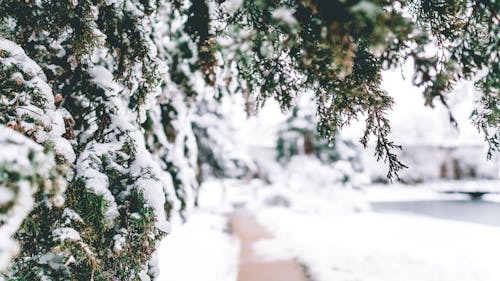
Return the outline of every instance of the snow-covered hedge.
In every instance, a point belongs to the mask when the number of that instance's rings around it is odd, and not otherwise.
[[[146,279],[158,273],[150,262],[159,241],[170,229],[165,209],[171,209],[174,202],[188,200],[187,196],[178,196],[173,189],[170,171],[164,168],[146,144],[141,125],[146,120],[147,112],[156,105],[154,98],[160,91],[160,65],[157,59],[157,48],[150,39],[156,4],[128,1],[65,3],[55,1],[42,4],[38,2],[3,3],[0,9],[1,19],[0,25],[3,36],[15,38],[19,45],[10,40],[0,38],[0,123],[24,135],[53,152],[53,162],[46,161],[50,171],[61,175],[48,193],[35,193],[32,206],[26,209],[25,219],[18,217],[19,229],[10,228],[5,239],[13,237],[20,243],[20,251],[2,278],[17,280],[31,278],[47,280],[108,280]],[[130,40],[114,40],[115,30],[121,30]],[[158,124],[173,122],[178,118],[174,116],[167,120],[157,119]],[[2,256],[2,272],[11,257]],[[4,165],[8,171],[17,167],[9,162]],[[15,179],[4,179],[8,184],[16,184]],[[3,154],[8,147],[0,146]],[[38,185],[32,184],[33,193]],[[111,20],[101,22],[102,17]],[[169,144],[174,150],[177,144]]]
[[[182,28],[189,19],[184,14],[190,5],[175,6],[171,3],[151,1],[102,1],[95,3],[80,1],[63,1],[1,3],[0,8],[0,121],[11,132],[18,131],[48,150],[53,158],[51,172],[60,176],[45,197],[35,194],[32,205],[20,220],[16,229],[11,228],[5,239],[16,238],[20,251],[7,272],[3,272],[14,255],[2,255],[2,270],[0,278],[17,280],[31,278],[47,280],[126,280],[149,279],[157,275],[154,254],[159,242],[170,230],[167,215],[182,215],[183,210],[193,205],[196,186],[197,147],[191,127],[191,105],[197,93],[205,88],[201,71],[197,69],[197,43]],[[18,184],[13,179],[5,179],[8,184]],[[4,165],[8,169],[16,168],[9,162]],[[0,146],[2,155],[7,147]],[[9,241],[9,251],[15,250]]]
[[[10,264],[11,259],[19,254],[19,245],[15,238],[16,233],[35,206],[42,202],[55,208],[61,207],[64,203],[62,193],[66,186],[66,182],[57,169],[54,152],[37,144],[24,136],[0,124],[0,146],[3,150],[0,154],[0,240],[0,273],[5,272]]]

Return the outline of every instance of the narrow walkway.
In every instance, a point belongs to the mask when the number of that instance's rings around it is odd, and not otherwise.
[[[261,239],[272,238],[272,235],[256,222],[254,218],[248,211],[241,210],[233,213],[230,219],[231,228],[234,235],[240,239],[241,243],[241,249],[238,281],[309,281],[305,276],[301,267],[295,260],[288,260],[270,261],[263,259],[254,252],[253,247],[253,243]]]

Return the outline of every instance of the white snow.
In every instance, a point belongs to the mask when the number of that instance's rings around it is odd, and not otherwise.
[[[227,0],[222,3],[222,9],[223,9],[229,14],[234,14],[243,4],[244,0]]]
[[[13,237],[21,225],[24,220],[32,210],[34,202],[33,194],[38,191],[39,186],[34,181],[45,181],[50,186],[49,172],[55,167],[54,159],[43,153],[43,148],[39,145],[19,133],[0,124],[0,174],[5,175],[9,175],[9,173],[16,173],[20,176],[18,182],[9,182],[4,179],[0,180],[0,205],[5,211],[0,212],[0,256],[0,272],[3,272],[9,265],[11,259],[17,255],[19,249],[18,245]],[[48,188],[43,186],[39,187]]]
[[[280,208],[262,210],[258,212],[258,220],[276,236],[276,241],[263,241],[256,248],[261,255],[279,259],[294,257],[304,264],[315,281],[329,281],[333,280],[344,281],[356,280],[363,281],[390,281],[411,280],[442,281],[448,280],[461,281],[488,281],[498,280],[500,272],[497,262],[500,258],[500,228],[496,227],[401,214],[383,214],[368,212],[356,214],[330,215],[313,215]]]
[[[10,201],[11,201],[15,198],[15,194],[11,190],[3,188],[1,188],[0,191],[0,205],[6,204]]]
[[[63,156],[68,162],[72,163],[75,159],[75,154],[69,141],[62,136],[66,133],[63,117],[71,117],[65,109],[57,109],[54,102],[54,95],[51,88],[46,81],[46,77],[39,65],[26,55],[23,49],[12,41],[0,38],[0,49],[9,53],[9,56],[0,58],[0,62],[5,67],[16,66],[24,73],[18,72],[13,73],[11,78],[19,85],[25,85],[35,91],[29,95],[24,92],[20,92],[14,101],[8,101],[0,96],[0,102],[8,104],[21,101],[20,105],[16,106],[16,113],[19,118],[21,127],[27,132],[31,131],[35,132],[36,141],[41,144],[50,143],[54,144],[54,149]],[[41,100],[45,102],[39,108],[30,102],[35,98],[30,95],[36,96]],[[26,116],[39,122],[26,121]]]
[[[183,185],[187,205],[192,205],[196,189],[197,146],[191,128],[193,110],[182,99],[181,91],[171,80],[163,93],[150,95],[147,102],[161,147],[154,153],[147,151],[143,133],[139,128],[135,114],[127,108],[127,97],[118,95],[122,88],[105,67],[95,65],[90,72],[94,83],[108,92],[111,123],[105,143],[90,141],[76,159],[71,143],[62,136],[66,133],[64,118],[72,118],[66,110],[56,108],[53,93],[40,67],[26,55],[22,49],[11,41],[0,39],[0,48],[13,55],[0,59],[5,66],[16,64],[23,72],[14,72],[10,79],[33,88],[46,100],[43,108],[28,104],[16,108],[17,115],[37,120],[45,128],[33,136],[39,144],[50,142],[69,163],[76,162],[77,177],[84,177],[88,190],[104,197],[107,203],[105,215],[111,227],[119,214],[114,195],[110,192],[108,175],[100,171],[101,156],[116,153],[124,144],[124,140],[117,136],[125,132],[137,152],[129,167],[115,167],[138,179],[131,187],[141,191],[148,206],[152,207],[157,218],[156,227],[163,232],[172,232],[161,244],[159,251],[161,271],[158,280],[195,281],[235,281],[237,277],[239,249],[238,241],[229,233],[226,216],[236,207],[245,207],[255,212],[259,221],[274,234],[275,238],[258,241],[254,248],[267,259],[295,259],[304,264],[314,281],[449,281],[487,281],[500,279],[500,268],[496,265],[500,259],[500,227],[454,221],[400,213],[378,213],[371,211],[369,203],[426,200],[466,200],[467,196],[440,194],[435,191],[500,191],[499,181],[440,181],[409,188],[401,186],[372,186],[363,190],[356,189],[367,182],[361,175],[347,185],[341,184],[345,174],[355,174],[352,165],[345,160],[329,166],[310,156],[294,156],[285,168],[275,163],[276,132],[286,117],[268,114],[265,107],[259,117],[242,120],[241,115],[231,115],[234,127],[245,127],[232,135],[223,135],[214,124],[219,121],[203,116],[194,121],[205,124],[222,148],[219,154],[258,163],[252,170],[259,170],[261,181],[211,180],[202,185],[199,208],[191,212],[188,221],[183,224],[175,216],[172,229],[164,211],[165,199],[171,200],[175,211],[181,208],[174,195],[172,179],[164,167],[165,161],[173,162],[179,170],[178,176]],[[403,171],[417,180],[437,177],[439,164],[452,152],[435,153],[435,149],[473,148],[453,155],[477,168],[479,176],[492,174],[499,166],[484,164],[475,153],[483,148],[482,137],[467,119],[476,94],[469,82],[459,86],[456,97],[450,97],[448,101],[461,129],[450,128],[446,108],[437,104],[435,109],[424,108],[420,90],[400,79],[397,71],[384,72],[384,87],[395,98],[396,107],[389,115],[394,129],[391,137],[408,148],[400,154],[419,165],[420,169]],[[20,180],[17,193],[0,185],[0,205],[16,200],[16,205],[0,218],[0,273],[19,249],[12,237],[33,206],[33,187],[25,180]],[[0,144],[7,138],[13,142],[1,147],[0,160],[29,173],[49,173],[52,159],[47,159],[41,167],[32,168],[27,156],[28,149],[41,152],[41,146],[0,125]],[[169,101],[178,112],[172,124],[177,133],[174,143],[170,142],[162,128],[159,104]],[[80,235],[75,229],[63,226],[52,232],[54,239],[76,241],[91,255],[90,247],[82,242]],[[272,18],[291,27],[298,24],[292,8],[282,7],[272,10]],[[229,48],[239,48],[242,52],[251,45],[244,42],[253,32],[244,29],[238,38],[219,38],[219,42]],[[174,43],[185,40],[196,51],[192,41],[186,36],[172,40],[168,33],[159,48],[151,44],[148,50],[153,57],[163,48],[174,49]],[[374,17],[380,10],[369,1],[361,1],[350,10]],[[106,5],[122,5],[128,12],[138,15],[144,13],[130,1],[106,0]],[[122,252],[128,230],[120,229],[113,239],[112,250]],[[228,0],[222,4],[229,15],[241,8],[245,0]],[[198,71],[189,82],[196,92],[208,91]],[[58,266],[54,253],[41,256],[39,262],[54,267]],[[79,136],[82,142],[92,139],[98,125],[94,124]],[[72,209],[65,209],[63,215],[69,220],[83,221]],[[377,174],[383,163],[365,163],[370,173]],[[187,59],[178,67],[181,72],[192,74]],[[274,50],[263,43],[261,51],[271,58]],[[60,195],[52,197],[55,206],[62,206],[64,197]],[[35,124],[22,121],[23,129],[36,130]],[[173,20],[172,29],[176,30],[186,18]],[[145,108],[141,108],[139,120],[144,120]],[[147,272],[143,271],[140,279],[149,280]],[[101,31],[95,28],[95,35],[105,38]],[[416,153],[413,147],[423,148],[424,153]],[[142,77],[138,76],[132,83],[137,86]],[[15,100],[1,100],[2,103],[15,104]],[[54,48],[62,50],[59,42],[54,42]],[[488,200],[499,201],[498,196],[490,196]],[[97,19],[98,10],[93,6],[94,15]],[[223,146],[228,139],[233,143]],[[130,218],[140,217],[135,212]],[[371,150],[368,158],[373,159]],[[142,28],[149,26],[143,22]]]
[[[240,246],[239,241],[229,233],[227,216],[231,211],[230,202],[226,196],[224,181],[212,180],[202,185],[199,201],[199,207],[191,212],[186,223],[182,223],[179,218],[172,220],[172,232],[162,241],[158,250],[158,261],[160,273],[157,281],[183,280],[196,281],[237,281]]]
[[[8,52],[12,55],[7,58],[2,58],[2,63],[8,66],[12,64],[18,65],[21,69],[26,70],[32,76],[41,76],[43,80],[46,78],[41,69],[37,64],[26,55],[24,51],[20,46],[9,40],[0,37],[0,49]]]
[[[117,217],[119,216],[118,207],[114,197],[110,190],[108,189],[109,183],[107,176],[96,169],[96,161],[99,161],[97,156],[116,147],[116,144],[98,144],[90,143],[86,149],[80,154],[76,164],[77,170],[76,169],[77,176],[85,179],[86,183],[86,188],[94,194],[103,196],[103,199],[106,200],[107,206],[105,213],[106,220],[110,223]]]
[[[365,210],[361,212],[353,208],[351,212],[328,210],[328,205],[321,203],[324,199],[332,204],[338,204],[333,200],[335,192],[331,191],[332,197],[325,199],[325,194],[313,189],[308,197],[294,189],[274,190],[287,198],[301,197],[308,208],[278,205],[273,206],[246,204],[257,216],[257,220],[276,237],[257,242],[253,248],[266,260],[278,260],[295,258],[306,267],[307,273],[316,281],[349,281],[353,280],[364,281],[418,281],[422,280],[431,281],[488,281],[498,280],[500,272],[497,262],[500,258],[500,227],[466,222],[441,219],[407,213],[379,213]],[[402,185],[384,186],[368,186],[360,193],[366,202],[402,202],[419,200],[423,201],[444,200],[468,200],[467,196],[436,193],[430,184],[417,187],[406,187]],[[338,200],[347,201],[345,197]]]
[[[15,204],[9,211],[6,218],[2,215],[0,218],[2,222],[0,226],[0,238],[3,242],[0,246],[0,272],[6,270],[9,265],[12,258],[17,255],[19,248],[18,244],[12,238],[21,225],[24,220],[32,209],[34,204],[33,191],[29,183],[25,181],[22,181],[17,184],[19,188]]]
[[[379,6],[372,2],[363,0],[356,4],[357,5],[352,6],[350,10],[353,12],[361,12],[374,19],[375,19],[375,17],[381,10]]]
[[[115,241],[113,248],[113,250],[117,253],[121,252],[123,250],[123,246],[126,242],[126,237],[128,233],[128,231],[124,228],[123,227],[120,231],[121,233],[114,236],[113,238]]]
[[[146,148],[144,137],[142,133],[137,127],[135,114],[129,110],[124,100],[120,99],[116,92],[122,88],[113,79],[112,75],[105,67],[96,66],[90,70],[94,83],[105,91],[109,99],[110,123],[108,130],[110,132],[107,142],[101,143],[94,140],[89,142],[77,161],[77,176],[84,177],[88,190],[96,194],[102,195],[108,204],[105,212],[105,216],[108,224],[112,225],[113,221],[119,216],[118,207],[115,199],[109,188],[109,178],[99,170],[102,155],[119,153],[120,149],[128,142],[132,143],[135,152],[130,167],[126,168],[115,165],[118,170],[128,169],[128,173],[137,179],[132,187],[139,190],[143,195],[147,205],[153,209],[156,219],[155,226],[163,232],[170,233],[170,225],[166,218],[164,207],[165,201],[164,184],[168,182],[159,178],[164,175],[159,164],[153,158],[151,154]],[[93,135],[95,128],[91,128],[84,134]],[[127,137],[122,139],[119,135],[123,132],[127,132]],[[122,192],[129,192],[128,189]]]
[[[63,217],[67,218],[68,219],[64,222],[67,224],[68,224],[74,221],[75,222],[81,223],[83,224],[84,222],[80,215],[73,210],[69,208],[65,208],[63,212]]]
[[[160,274],[158,278],[159,281],[181,280],[192,281],[236,281],[239,250],[239,246],[238,241],[227,232],[227,219],[219,215],[207,212],[194,211],[190,217],[187,223],[181,226],[180,224],[174,224],[173,232],[162,241],[159,251]]]
[[[400,202],[420,200],[430,201],[435,200],[456,200],[469,199],[467,195],[454,194],[454,195],[438,193],[431,188],[432,184],[427,184],[419,186],[413,186],[409,187],[401,184],[397,184],[385,185],[382,184],[378,185],[371,185],[367,188],[363,189],[363,194],[366,200],[370,202]]]
[[[161,280],[236,280],[238,254],[237,243],[226,231],[227,220],[222,215],[231,213],[235,207],[244,207],[256,214],[257,220],[273,234],[275,238],[259,240],[253,247],[264,261],[295,259],[304,266],[314,281],[398,281],[402,280],[409,281],[490,281],[497,280],[500,275],[500,268],[496,265],[500,255],[500,227],[460,221],[455,221],[408,213],[381,213],[370,211],[369,202],[379,202],[434,201],[438,204],[444,200],[468,202],[468,196],[437,193],[430,184],[413,187],[398,185],[389,186],[383,185],[370,186],[359,191],[335,185],[323,186],[315,185],[309,176],[298,181],[303,187],[286,185],[283,178],[269,186],[258,180],[248,182],[236,180],[210,180],[202,186],[200,209],[196,209],[185,225],[174,224],[173,233],[163,241],[160,251]],[[308,160],[303,159],[304,166],[308,165]]]
[[[272,16],[273,18],[284,22],[289,25],[293,25],[297,24],[297,20],[296,19],[293,15],[294,14],[294,10],[290,8],[284,7],[279,7],[273,11]]]
[[[444,192],[477,192],[496,193],[500,193],[500,180],[466,180],[440,181],[432,182],[425,185],[430,188],[437,191]]]
[[[53,235],[58,239],[62,241],[68,240],[73,241],[80,241],[81,239],[80,235],[74,228],[68,227],[64,227],[62,228],[58,228],[53,231]]]

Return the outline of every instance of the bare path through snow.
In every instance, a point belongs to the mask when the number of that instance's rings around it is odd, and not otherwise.
[[[310,281],[306,278],[301,266],[294,260],[286,260],[270,261],[256,254],[253,248],[253,244],[259,240],[264,239],[272,238],[272,235],[262,226],[258,224],[251,213],[242,209],[233,213],[230,219],[230,223],[233,235],[240,239],[241,243],[241,249],[238,281]]]

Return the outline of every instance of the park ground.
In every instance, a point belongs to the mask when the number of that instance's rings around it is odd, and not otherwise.
[[[174,221],[174,232],[163,241],[160,250],[161,280],[218,281],[296,281],[401,281],[446,281],[497,281],[500,271],[497,262],[500,258],[500,219],[496,216],[500,211],[498,195],[487,195],[483,200],[475,201],[464,195],[444,194],[436,191],[435,185],[404,186],[400,185],[382,186],[367,186],[361,189],[347,187],[297,188],[269,186],[260,181],[213,180],[205,184],[200,195],[200,207],[192,211],[186,224]],[[478,182],[473,184],[500,186],[498,182]]]

